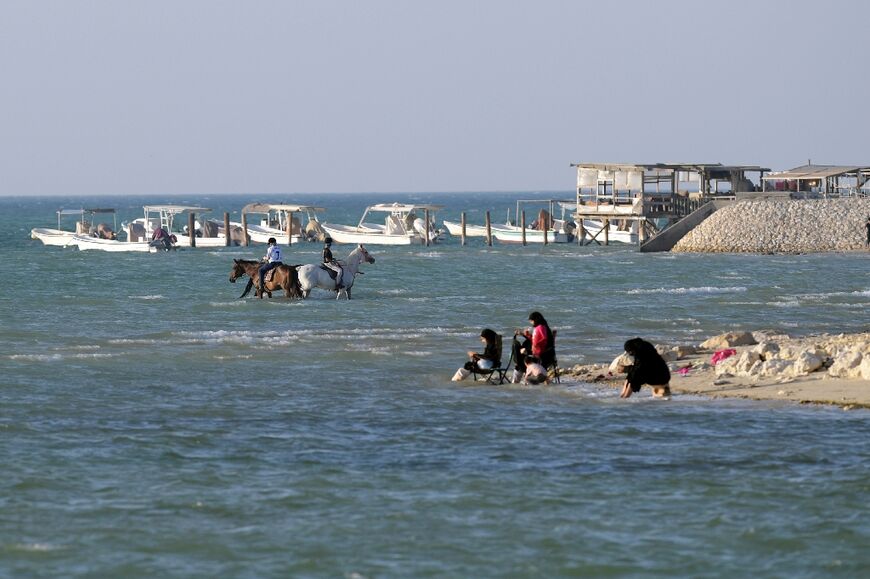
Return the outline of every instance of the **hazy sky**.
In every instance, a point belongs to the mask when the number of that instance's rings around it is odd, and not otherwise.
[[[870,1],[751,0],[561,1],[244,1],[146,0],[76,1],[0,0],[0,195],[468,191],[505,190],[572,190],[576,178],[570,162],[709,162],[761,164],[778,170],[806,163],[870,164],[867,120],[870,109],[869,43]]]

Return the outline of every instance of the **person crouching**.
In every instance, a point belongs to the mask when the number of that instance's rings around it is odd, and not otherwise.
[[[670,372],[666,362],[651,343],[639,338],[634,338],[625,342],[624,347],[625,352],[631,356],[634,361],[632,365],[625,368],[627,375],[620,397],[627,398],[633,393],[640,391],[642,385],[647,384],[653,388],[653,397],[660,398],[668,397],[671,393],[669,386]]]

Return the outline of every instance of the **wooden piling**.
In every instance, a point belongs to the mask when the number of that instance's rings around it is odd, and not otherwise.
[[[188,213],[188,223],[189,245],[191,247],[196,247],[196,243],[195,226],[195,213]]]
[[[430,244],[430,220],[429,209],[424,209],[425,231],[425,237],[424,244],[427,248]]]
[[[487,246],[492,246],[492,236],[491,225],[490,212],[486,210],[485,216],[485,220],[486,238]]]
[[[461,244],[462,246],[466,245],[466,213],[462,211],[461,216]]]
[[[527,246],[526,231],[526,219],[525,210],[521,210],[521,234],[522,246]]]
[[[247,214],[242,212],[241,219],[241,224],[243,231],[243,246],[248,247],[250,244],[250,240],[247,228]]]
[[[605,240],[604,241],[604,245],[609,245],[609,235],[610,221],[609,219],[605,219],[603,223],[604,235]]]
[[[225,246],[230,246],[232,242],[231,236],[230,223],[230,217],[228,212],[224,212],[224,220],[225,242]]]
[[[543,242],[546,247],[548,244],[548,232],[550,224],[550,220],[549,218],[545,220],[544,221],[543,238]]]

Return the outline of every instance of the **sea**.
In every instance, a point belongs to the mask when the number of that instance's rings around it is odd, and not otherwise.
[[[486,210],[499,223],[519,199],[553,198],[547,192],[475,193],[130,196],[0,197],[0,244],[3,261],[0,304],[0,577],[743,577],[867,577],[870,568],[870,411],[776,401],[725,400],[677,394],[669,401],[653,400],[647,391],[623,401],[611,387],[572,380],[537,387],[449,381],[487,326],[508,338],[538,310],[556,331],[559,366],[610,362],[632,336],[666,344],[695,344],[732,329],[794,335],[870,331],[870,253],[788,255],[638,253],[636,246],[508,245],[447,237],[433,246],[368,247],[377,262],[364,265],[349,301],[317,289],[305,300],[239,298],[244,285],[228,283],[233,258],[261,258],[264,246],[190,249],[158,254],[86,252],[43,245],[29,236],[32,227],[55,227],[57,209],[115,207],[119,222],[141,217],[143,204],[188,204],[212,208],[211,217],[239,219],[240,208],[254,200],[326,206],[323,220],[354,225],[367,205],[393,201],[443,204],[436,217],[482,224]],[[285,263],[317,263],[320,243],[284,246]],[[336,244],[333,253],[342,258],[352,247]]]

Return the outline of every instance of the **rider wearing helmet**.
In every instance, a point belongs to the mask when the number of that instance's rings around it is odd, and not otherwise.
[[[324,247],[322,253],[322,260],[324,266],[336,272],[336,290],[340,290],[343,286],[341,282],[343,274],[342,268],[338,261],[334,258],[330,248],[333,241],[331,237],[327,236],[324,239]]]
[[[264,279],[266,272],[281,265],[281,250],[273,236],[268,239],[268,246],[266,254],[263,259],[264,263],[259,269],[259,290],[261,296],[264,289]]]

